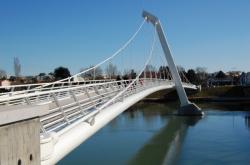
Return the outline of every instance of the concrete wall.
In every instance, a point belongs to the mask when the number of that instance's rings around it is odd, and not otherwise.
[[[4,125],[0,126],[0,165],[37,165],[41,163],[40,160],[40,141],[37,139],[40,139],[40,123],[39,118],[33,118],[35,119],[31,119],[8,124],[9,125]]]

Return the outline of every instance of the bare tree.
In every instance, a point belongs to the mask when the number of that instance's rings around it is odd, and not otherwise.
[[[168,66],[160,66],[158,72],[159,73],[161,78],[171,79],[171,74]]]
[[[177,68],[178,72],[185,72],[184,66],[183,68],[181,65],[178,65]]]
[[[196,70],[197,73],[206,73],[207,68],[205,67],[197,67]]]
[[[186,74],[185,68],[180,65],[178,65],[177,68],[178,71],[181,79],[182,81],[186,82],[190,81],[186,78],[187,72]]]
[[[194,84],[198,83],[197,82],[197,76],[195,72],[195,70],[191,69],[190,68],[187,72],[187,75],[186,76],[189,81]]]
[[[147,65],[146,66],[142,75],[146,77],[147,78],[151,77],[149,78],[151,78],[155,76],[156,73],[157,75],[157,71],[156,67],[152,66],[154,65],[149,64]]]
[[[0,79],[7,78],[7,75],[5,70],[0,69]]]
[[[206,81],[208,77],[208,74],[206,70],[208,69],[204,67],[197,67],[196,70],[196,72],[198,84],[206,84]]]
[[[118,73],[118,72],[117,68],[114,64],[110,63],[109,64],[106,68],[106,73],[109,77],[113,77],[117,75]]]
[[[137,74],[134,69],[126,69],[128,70],[124,70],[123,76],[124,76],[131,79],[135,79],[137,75]]]
[[[102,73],[103,73],[102,69],[100,67],[96,67],[98,68],[92,69],[89,71],[80,75],[82,78],[98,78],[102,77]],[[93,68],[93,66],[91,66],[87,68],[81,68],[80,71],[81,72],[90,68]]]
[[[14,57],[14,69],[15,75],[16,77],[20,77],[21,69],[21,65],[18,57]]]
[[[152,66],[154,65],[147,64],[149,65],[146,65],[145,71],[148,72],[153,72],[157,71],[156,67]]]

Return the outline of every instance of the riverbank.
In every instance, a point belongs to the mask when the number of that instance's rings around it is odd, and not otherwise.
[[[197,101],[212,102],[235,102],[250,103],[250,97],[188,97],[190,101]]]
[[[189,95],[189,99],[195,101],[203,101],[222,102],[249,102],[250,100],[250,87],[246,86],[224,86],[222,87],[204,88],[200,91],[196,93]]]
[[[224,86],[222,87],[204,88],[199,91],[194,91],[188,90],[186,91],[189,99],[191,101],[212,102],[235,102],[246,103],[250,103],[250,86]],[[178,97],[176,91],[164,91],[164,90],[155,93],[149,96],[144,99],[145,102],[155,102],[172,101],[177,99]]]

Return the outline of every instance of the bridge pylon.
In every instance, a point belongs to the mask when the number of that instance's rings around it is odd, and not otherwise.
[[[195,104],[190,102],[187,97],[186,93],[182,85],[181,79],[176,66],[175,64],[165,36],[159,19],[155,16],[148,12],[144,11],[143,11],[142,15],[146,21],[152,23],[156,29],[162,48],[165,55],[165,57],[169,66],[170,71],[172,75],[178,95],[180,100],[181,106],[177,113],[180,115],[203,115],[203,113],[199,107]]]

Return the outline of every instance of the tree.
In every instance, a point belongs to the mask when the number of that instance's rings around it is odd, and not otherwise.
[[[167,77],[163,74],[165,74],[164,70],[164,66],[160,66],[158,70],[158,72],[161,78]]]
[[[16,77],[15,76],[11,76],[10,75],[9,80],[13,82],[16,81]]]
[[[69,72],[68,68],[63,67],[59,66],[61,67],[55,68],[54,72],[54,76],[56,80],[58,80],[66,78],[71,76],[70,71]]]
[[[179,65],[179,66],[177,66],[177,69],[181,79],[183,82],[186,82],[187,80],[186,80],[187,78],[186,78],[187,72],[185,71],[185,69],[184,69],[185,68]],[[188,81],[189,81],[189,80]]]
[[[131,79],[135,79],[137,75],[135,71],[133,70],[135,69],[131,69],[131,74],[130,72]]]
[[[14,69],[15,75],[16,77],[20,77],[21,69],[21,65],[18,57],[14,57]]]
[[[157,69],[153,66],[149,64],[147,65],[146,66],[145,71],[148,72],[155,72],[156,70]]]
[[[167,78],[167,71],[165,66],[160,66],[158,70],[158,74],[159,73],[161,78]]]
[[[55,73],[51,72],[49,73],[48,74],[48,75],[53,76],[55,75],[53,74]]]
[[[223,71],[219,71],[216,75],[215,77],[219,79],[222,79],[227,77],[225,73]]]
[[[103,72],[101,68],[100,67],[96,67],[98,68],[92,69],[89,71],[80,75],[82,78],[87,78],[85,77],[90,78],[95,78],[93,77],[97,78],[101,78],[102,76],[102,72]],[[84,68],[80,69],[80,72],[82,72],[90,68],[94,68],[92,67],[94,66],[90,66],[89,68]]]
[[[118,72],[117,68],[114,64],[110,63],[109,64],[106,68],[105,70],[107,75],[112,78],[113,77],[115,77],[118,73]]]
[[[161,78],[170,79],[171,79],[171,75],[170,77],[171,74],[168,66],[160,66],[158,71],[160,75]]]
[[[166,74],[166,78],[170,80],[172,79],[171,76],[172,78],[170,70],[168,66],[166,66],[165,69]]]
[[[196,69],[196,73],[199,79],[204,80],[207,78],[207,74],[208,75],[206,70],[208,69],[204,67],[197,67]]]
[[[197,77],[195,71],[193,69],[189,69],[187,72],[186,76],[189,81],[194,84],[198,83],[197,82]]]
[[[39,73],[38,77],[39,76],[41,76],[41,77],[46,75],[46,73]]]
[[[208,78],[208,75],[206,70],[208,70],[204,67],[197,67],[196,70],[197,83],[200,84],[201,84],[205,85]]]
[[[143,73],[143,76],[146,76],[146,78],[150,78],[153,77],[151,78],[155,77],[155,72],[156,74],[157,70],[153,65],[149,64],[148,65],[147,64]]]
[[[181,65],[178,65],[177,68],[178,72],[185,72],[184,66],[183,68]]]
[[[4,79],[7,78],[7,75],[5,70],[0,69],[0,79]]]

